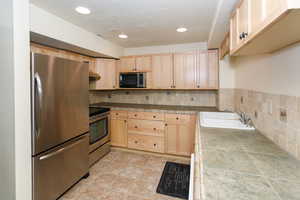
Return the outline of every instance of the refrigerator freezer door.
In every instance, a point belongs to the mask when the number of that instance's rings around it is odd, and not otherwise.
[[[76,138],[69,142],[61,146],[55,148],[51,150],[33,158],[33,182],[34,188],[33,200],[52,200],[56,199],[60,196],[69,188],[74,184],[82,177],[88,173],[89,164],[88,155],[89,138],[87,133],[86,135]]]
[[[33,155],[36,155],[71,139],[75,137],[83,134],[89,131],[89,114],[88,108],[89,104],[88,99],[88,68],[88,64],[69,60],[52,56],[37,54],[32,54],[32,89],[33,121]]]

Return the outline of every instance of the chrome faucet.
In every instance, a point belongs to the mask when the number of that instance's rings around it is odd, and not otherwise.
[[[253,125],[251,118],[244,112],[239,112],[241,113],[238,113],[240,117],[240,121],[248,127],[252,127]]]

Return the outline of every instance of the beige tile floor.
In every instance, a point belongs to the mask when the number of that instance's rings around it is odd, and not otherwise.
[[[156,193],[156,189],[158,184],[166,161],[169,161],[181,163],[188,163],[188,160],[177,158],[169,158],[153,155],[142,154],[129,152],[125,152],[117,150],[113,150],[90,169],[90,175],[88,179],[83,179],[70,190],[62,197],[58,200],[176,200],[177,198],[161,195]]]

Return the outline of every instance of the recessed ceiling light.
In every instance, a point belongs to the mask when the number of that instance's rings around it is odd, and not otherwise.
[[[91,12],[88,8],[79,6],[80,7],[76,7],[76,9],[75,9],[78,13],[86,15],[91,13]]]
[[[181,27],[179,29],[178,27],[176,31],[182,33],[182,32],[186,32],[187,30],[187,28]]]
[[[119,34],[118,37],[123,39],[127,39],[129,37],[125,34]]]

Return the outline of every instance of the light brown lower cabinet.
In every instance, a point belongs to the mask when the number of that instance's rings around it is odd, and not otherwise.
[[[165,149],[166,153],[171,154],[186,156],[190,156],[194,149],[195,137],[195,116],[193,115],[179,115],[175,119],[179,120],[178,121],[174,121],[174,115],[169,116],[171,117],[166,116],[167,122],[166,120],[165,141]],[[190,120],[186,121],[188,117],[189,119]],[[184,121],[181,119],[185,119]],[[169,118],[170,120],[167,119]]]
[[[112,119],[111,122],[111,143],[113,146],[126,147],[127,147],[127,121],[123,119]]]
[[[154,152],[185,156],[190,156],[193,151],[194,147],[195,121],[195,115],[181,114],[170,114],[150,112],[140,112],[112,111],[111,114],[112,118],[111,123],[111,145],[119,147],[126,147],[132,149]]]

